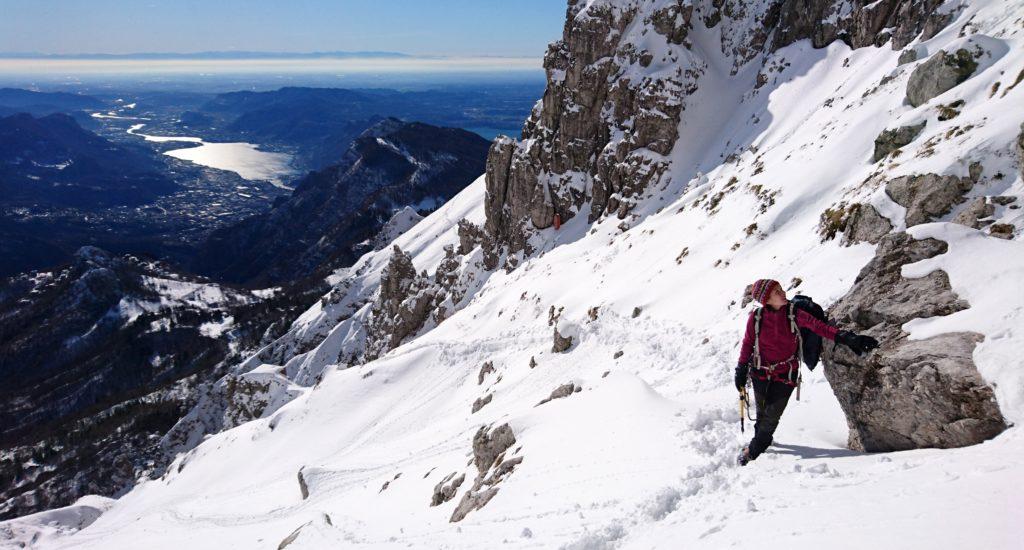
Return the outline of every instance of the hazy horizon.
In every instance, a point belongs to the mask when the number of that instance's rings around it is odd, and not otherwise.
[[[194,54],[206,52],[269,52],[298,54],[312,52],[398,52],[415,56],[473,57],[542,57],[548,43],[559,37],[566,7],[565,0],[520,0],[512,4],[495,0],[438,0],[430,3],[417,0],[392,0],[388,2],[365,2],[358,0],[299,0],[283,3],[267,0],[223,0],[215,3],[198,0],[150,0],[144,3],[125,0],[70,0],[54,3],[25,0],[4,0],[5,15],[0,21],[0,52],[18,55],[127,55],[151,52]]]

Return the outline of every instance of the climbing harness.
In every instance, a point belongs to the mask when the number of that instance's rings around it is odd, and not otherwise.
[[[755,311],[754,336],[754,345],[753,349],[754,361],[753,369],[764,371],[770,382],[773,369],[779,365],[790,363],[795,359],[797,360],[796,375],[796,399],[800,401],[800,391],[802,380],[801,364],[803,363],[803,339],[796,320],[796,310],[794,302],[789,301],[787,314],[791,331],[797,336],[797,350],[794,355],[784,360],[763,365],[761,358],[759,346],[759,338],[763,309],[758,307]],[[788,373],[789,383],[793,382],[794,369],[790,369]]]

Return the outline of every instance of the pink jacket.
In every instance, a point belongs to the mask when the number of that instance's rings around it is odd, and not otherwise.
[[[763,310],[760,331],[760,354],[763,365],[784,361],[795,356],[797,349],[797,336],[790,331],[787,308],[774,309],[766,306]],[[839,329],[821,321],[805,311],[797,308],[795,312],[798,327],[807,328],[826,339],[834,340]],[[738,364],[746,364],[751,358],[753,350],[755,314],[752,310],[748,318]],[[788,371],[793,365],[779,365],[783,371]]]

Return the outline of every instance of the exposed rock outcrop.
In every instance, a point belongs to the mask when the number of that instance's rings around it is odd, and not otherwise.
[[[903,126],[895,129],[888,129],[880,133],[874,142],[874,152],[872,158],[872,162],[877,162],[893,151],[911,143],[920,135],[926,125],[927,121],[922,121],[920,124]]]
[[[435,486],[431,501],[431,506],[437,506],[452,499],[455,495],[465,479],[465,474],[461,474],[456,477],[455,472],[453,472],[444,478]]]
[[[888,219],[880,215],[872,205],[862,204],[850,214],[849,219],[841,244],[848,245],[866,242],[877,245],[881,238],[892,230],[892,226]]]
[[[381,275],[379,292],[372,306],[371,317],[366,326],[366,349],[363,360],[368,361],[376,358],[401,344],[405,339],[414,335],[429,324],[435,326],[445,320],[463,300],[475,277],[472,273],[462,269],[462,257],[457,255],[453,246],[444,247],[445,255],[441,260],[434,274],[430,277],[425,271],[417,273],[410,255],[395,245],[392,250],[392,256]]]
[[[475,434],[472,442],[474,462],[480,472],[486,472],[492,465],[498,457],[514,444],[516,440],[511,427],[507,424],[502,424],[489,432],[486,426],[482,426]]]
[[[548,397],[538,402],[536,406],[542,405],[556,399],[567,397],[582,390],[581,387],[573,383],[566,383],[554,389]]]
[[[982,219],[987,218],[993,215],[995,211],[995,205],[989,202],[986,197],[978,197],[973,200],[960,212],[955,216],[952,222],[978,229],[984,225]]]
[[[876,209],[870,204],[857,203],[849,204],[842,202],[825,210],[820,217],[818,232],[822,237],[823,241],[833,239],[841,232],[843,235],[841,243],[844,246],[866,242],[877,244],[882,237],[891,231],[892,226],[888,219],[880,215]],[[745,296],[745,300],[750,300]]]
[[[826,0],[785,0],[772,6],[769,12],[778,9],[778,17],[772,43],[776,49],[808,37],[816,48],[822,48],[836,40],[841,40],[851,47],[881,46],[891,39],[891,49],[902,49],[920,34],[923,41],[935,35],[952,20],[953,14],[937,13],[937,8],[943,4],[943,0],[928,0],[917,2],[901,0],[855,0],[851,2],[838,2]]]
[[[623,219],[633,211],[635,204],[667,177],[669,154],[677,144],[679,124],[691,95],[709,66],[703,52],[691,50],[690,36],[695,18],[710,27],[721,27],[720,51],[731,59],[733,70],[805,37],[819,48],[839,39],[855,48],[892,42],[892,48],[901,49],[919,35],[927,40],[952,19],[952,14],[937,14],[941,0],[914,2],[894,0],[838,2],[833,0],[788,0],[760,4],[731,0],[702,3],[637,1],[626,2],[570,0],[562,40],[551,45],[544,58],[548,89],[524,126],[521,141],[502,136],[492,144],[487,163],[485,208],[486,266],[515,268],[520,253],[532,254],[531,235],[552,225],[555,214],[564,222],[586,211],[590,222],[611,214]]]
[[[902,52],[899,57],[897,61],[897,65],[902,65],[916,61],[918,58],[918,53],[913,47]]]
[[[478,385],[482,385],[487,375],[495,372],[493,362],[487,360],[482,366],[478,374]]]
[[[1013,225],[1008,223],[998,223],[992,225],[989,229],[989,233],[991,236],[1008,240],[1013,238],[1015,229]]]
[[[907,100],[914,107],[920,106],[935,97],[951,89],[970,78],[978,66],[973,54],[965,49],[959,49],[951,54],[944,51],[939,51],[926,61],[914,69],[910,76],[907,86]]]
[[[972,358],[973,349],[983,336],[969,332],[945,334],[922,340],[909,340],[901,325],[913,319],[953,314],[970,306],[952,291],[946,274],[938,270],[920,278],[906,279],[901,276],[901,266],[945,253],[947,244],[933,239],[915,240],[902,231],[883,238],[872,261],[862,269],[853,288],[828,311],[845,328],[874,336],[883,344],[871,355],[858,357],[842,346],[824,346],[825,373],[845,413],[850,431],[849,444],[851,448],[868,451],[888,451],[927,447],[954,447],[974,444],[995,436],[1006,427],[991,389],[979,375]]]
[[[465,518],[467,514],[486,505],[498,492],[498,484],[522,462],[522,457],[505,459],[506,452],[517,441],[508,423],[488,431],[488,426],[483,426],[475,433],[473,441],[473,459],[479,473],[472,487],[466,491],[450,518],[450,522],[458,522]]]
[[[925,174],[896,177],[886,184],[885,191],[894,202],[906,208],[906,226],[909,227],[930,221],[949,213],[955,205],[963,201],[963,195],[973,187],[974,182],[970,177],[942,176],[935,174]]]
[[[579,214],[589,199],[591,220],[609,211],[624,217],[631,207],[633,198],[664,174],[668,165],[667,156],[676,141],[679,116],[683,107],[682,97],[693,92],[698,72],[683,45],[689,27],[690,7],[672,6],[657,14],[655,28],[672,52],[672,57],[685,56],[688,62],[668,64],[655,76],[645,76],[634,80],[621,74],[631,65],[653,62],[651,54],[634,46],[631,26],[642,13],[638,6],[590,5],[582,16],[583,2],[572,1],[562,41],[550,45],[544,60],[548,83],[543,99],[523,128],[523,142],[501,137],[493,143],[487,163],[486,229],[498,245],[506,246],[510,252],[531,252],[527,238],[533,229],[549,228],[556,213],[565,221]]]
[[[303,469],[305,468],[300,468],[297,474],[298,482],[302,499],[304,500],[308,498],[310,493],[307,483],[303,474]]]
[[[553,333],[553,342],[552,351],[555,353],[561,353],[566,351],[572,346],[573,342],[572,336],[564,336],[560,334],[556,326]]]
[[[471,409],[471,413],[476,413],[485,406],[490,403],[493,398],[493,394],[487,394],[486,396],[476,399],[472,405]]]
[[[368,328],[367,358],[374,358],[395,347],[404,339],[418,331],[426,321],[433,307],[437,292],[433,281],[424,275],[417,274],[410,255],[394,245],[391,259],[381,275],[380,293],[373,310],[373,317]]]

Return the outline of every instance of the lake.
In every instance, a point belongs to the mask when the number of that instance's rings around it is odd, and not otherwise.
[[[200,144],[196,147],[170,150],[163,153],[169,156],[212,168],[234,172],[244,179],[266,181],[279,188],[292,189],[283,183],[287,178],[296,174],[295,169],[291,166],[292,156],[285,153],[261,151],[256,144],[241,142],[217,143],[206,142],[197,137],[177,136],[157,136],[138,133],[146,124],[135,124],[128,129],[128,133],[141,137],[148,141],[157,142],[183,142]]]

